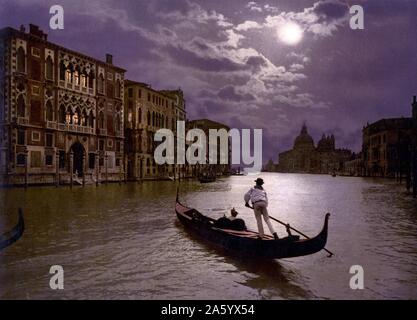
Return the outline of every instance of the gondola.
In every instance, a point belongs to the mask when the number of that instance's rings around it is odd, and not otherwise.
[[[23,234],[25,226],[24,225],[24,221],[22,209],[19,208],[19,212],[18,210],[19,216],[18,222],[17,224],[11,231],[7,232],[0,236],[0,250],[1,250],[9,246],[18,240]]]
[[[300,240],[299,236],[290,236],[276,240],[271,236],[266,235],[262,240],[258,239],[259,233],[249,230],[243,231],[239,231],[227,229],[221,229],[216,227],[216,220],[202,214],[193,208],[190,208],[180,203],[177,196],[175,210],[179,221],[184,225],[186,229],[212,244],[226,250],[227,252],[241,256],[258,257],[273,259],[289,258],[313,254],[325,248],[327,240],[328,226],[328,221],[330,214],[326,214],[323,228],[319,234],[313,238]]]

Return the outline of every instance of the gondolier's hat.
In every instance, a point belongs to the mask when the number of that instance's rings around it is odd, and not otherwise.
[[[256,184],[261,185],[265,184],[264,183],[264,180],[262,178],[258,178],[255,180]]]

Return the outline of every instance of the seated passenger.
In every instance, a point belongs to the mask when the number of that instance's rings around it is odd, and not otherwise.
[[[234,221],[236,218],[238,214],[238,212],[234,209],[236,208],[232,208],[231,211],[231,216],[227,217],[230,221]]]
[[[234,209],[236,208],[232,208],[231,211],[231,216],[228,217],[224,216],[220,218],[216,221],[214,226],[217,228],[224,229],[230,229],[239,231],[243,231],[247,230],[245,223],[243,219],[237,218],[238,212]]]

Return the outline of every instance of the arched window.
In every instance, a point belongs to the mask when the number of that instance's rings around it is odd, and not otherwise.
[[[116,98],[120,98],[121,90],[121,84],[120,80],[117,80],[116,83],[115,94]]]
[[[116,131],[120,131],[121,130],[121,126],[120,117],[118,113],[115,118],[115,125]]]
[[[59,109],[59,123],[65,123],[66,121],[66,113],[65,108],[62,104]]]
[[[75,69],[73,76],[74,84],[76,85],[80,85],[80,70],[78,66]]]
[[[51,101],[48,101],[46,105],[46,120],[49,121],[53,121],[53,107]]]
[[[168,116],[166,116],[166,118],[165,127],[168,128],[169,126]]]
[[[66,69],[65,78],[66,82],[71,83],[73,82],[73,67],[72,65],[68,65],[70,66]]]
[[[98,80],[98,90],[100,93],[104,93],[104,78],[102,74],[100,74]]]
[[[66,113],[66,123],[69,124],[73,124],[73,116],[74,114],[70,108]]]
[[[85,72],[84,71],[81,75],[81,86],[84,88],[88,87],[87,86],[87,76]]]
[[[25,116],[25,104],[24,99],[22,95],[20,95],[17,101],[17,116],[20,117],[24,118]]]
[[[76,125],[80,125],[81,121],[81,112],[79,108],[77,108],[75,113],[73,115],[73,119],[72,123]]]
[[[104,116],[103,112],[100,112],[99,115],[99,124],[98,124],[100,129],[104,129]]]
[[[90,111],[89,116],[89,126],[92,128],[94,128],[94,118],[93,111]]]
[[[88,116],[86,110],[83,110],[81,120],[81,125],[83,126],[87,126],[88,118]]]
[[[59,67],[59,78],[61,81],[65,81],[66,72],[66,68],[64,63],[62,62],[64,61],[61,61]]]
[[[95,78],[94,73],[92,70],[88,76],[88,86],[89,88],[93,88],[94,86],[94,80]]]
[[[147,124],[150,125],[151,125],[151,116],[149,110],[147,113]]]
[[[152,126],[155,126],[155,114],[156,113],[152,112]]]
[[[17,71],[20,72],[25,73],[26,71],[26,59],[24,49],[21,47],[19,47],[17,51]]]
[[[46,79],[51,80],[53,80],[53,62],[51,57],[49,55],[46,60],[45,67],[45,73]]]
[[[141,108],[139,108],[138,111],[138,123],[140,124],[142,121],[142,117]]]

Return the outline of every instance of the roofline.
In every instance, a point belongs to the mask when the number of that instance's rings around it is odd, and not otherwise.
[[[134,85],[142,87],[147,89],[151,91],[164,96],[169,99],[174,100],[174,97],[173,97],[166,92],[169,90],[159,90],[152,88],[150,84],[142,82],[134,81],[136,80],[124,79],[125,85]],[[184,99],[183,99],[184,101],[186,100]]]
[[[65,51],[72,54],[80,56],[85,59],[97,63],[111,67],[118,70],[119,71],[123,72],[127,72],[127,70],[112,64],[110,64],[104,61],[77,51],[70,49],[58,44],[40,38],[33,35],[32,34],[20,31],[12,27],[7,27],[0,29],[0,33],[5,32],[7,36],[8,31],[12,36],[14,35],[18,35],[24,38],[27,38],[51,45],[53,47],[58,50]]]
[[[203,119],[199,119],[189,120],[186,122],[191,123],[201,121],[206,121],[214,123],[227,128],[230,129],[230,126],[225,124],[221,123],[220,122],[205,118],[201,118]]]
[[[399,120],[412,121],[413,118],[411,117],[398,117],[400,118],[396,117],[398,118],[383,118],[378,120],[374,122],[369,124],[370,125],[365,126],[365,128],[379,123],[385,121],[397,121]]]

